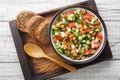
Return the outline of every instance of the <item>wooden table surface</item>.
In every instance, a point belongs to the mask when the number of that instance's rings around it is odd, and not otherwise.
[[[66,5],[82,1],[85,1],[83,0],[0,0],[0,80],[24,80],[22,72],[20,66],[16,51],[11,33],[9,25],[9,21],[15,19],[17,14],[21,11],[25,10],[29,10],[34,11],[37,13],[51,9]],[[113,55],[113,59],[111,60],[102,62],[85,68],[79,70],[78,72],[74,73],[68,73],[64,75],[59,76],[54,78],[56,80],[120,80],[120,0],[95,0],[96,3],[101,16],[105,22],[107,27],[108,33],[108,38],[112,51]]]

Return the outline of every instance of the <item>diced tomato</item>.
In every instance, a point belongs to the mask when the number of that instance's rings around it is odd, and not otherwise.
[[[66,19],[67,15],[64,13],[63,15],[62,13],[62,18]]]
[[[70,22],[68,25],[68,27],[72,28],[76,26],[75,25],[73,22]]]
[[[94,43],[94,48],[98,48],[100,45],[99,41],[98,43]]]
[[[72,55],[73,57],[77,56],[76,53],[73,52]]]
[[[86,24],[86,20],[82,20],[82,24]]]
[[[89,19],[90,18],[89,15],[84,15],[84,19]]]
[[[59,27],[63,29],[63,28],[66,26],[62,25]]]
[[[96,25],[99,26],[100,26],[101,22],[99,20]]]
[[[103,37],[101,33],[98,33],[97,36],[98,40],[101,41],[102,41]]]
[[[84,15],[83,18],[86,19],[90,19],[90,13],[89,15],[88,13]]]
[[[85,55],[89,55],[90,54],[90,50],[86,50],[84,53]]]
[[[68,37],[71,39],[75,38],[74,37],[74,34],[72,34]]]
[[[57,40],[57,39],[56,36],[53,40],[54,44]]]
[[[95,50],[94,49],[90,49],[91,54],[94,54]]]
[[[96,29],[100,26],[95,25],[97,26],[94,26],[95,30]]]
[[[90,50],[86,50],[84,53],[85,55],[89,55],[94,53],[95,50],[93,49],[88,49]]]
[[[74,12],[75,11],[71,10],[70,9],[69,14],[74,14]]]
[[[88,20],[94,17],[94,16],[88,13],[86,13],[83,17],[83,19],[88,19]]]
[[[68,50],[72,50],[72,48],[71,47],[67,45],[66,47]]]
[[[67,44],[66,40],[63,40],[63,44],[67,45],[65,44]]]
[[[95,32],[91,34],[93,37],[97,34]]]
[[[84,26],[81,26],[80,29],[83,30],[84,30]]]
[[[61,35],[57,35],[59,36],[56,36],[57,41],[58,40],[62,40],[62,36]]]
[[[91,28],[90,26],[89,28],[85,29],[82,30],[83,35],[84,34],[88,32],[90,32]]]
[[[55,25],[59,22],[57,21],[55,21],[54,24]]]
[[[80,56],[76,56],[75,59],[79,60],[80,58]]]
[[[69,32],[67,30],[65,33],[65,36],[68,36],[69,34]]]
[[[90,32],[91,28],[92,27],[89,27],[84,31],[89,32]]]

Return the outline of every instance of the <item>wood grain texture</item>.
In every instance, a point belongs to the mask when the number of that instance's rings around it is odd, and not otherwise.
[[[51,9],[66,5],[74,3],[81,1],[82,0],[61,0],[63,1],[55,0],[14,0],[0,0],[0,80],[24,80],[23,77],[16,52],[12,37],[8,23],[9,20],[15,19],[16,16],[20,11],[25,10],[29,10],[34,11],[37,13]],[[111,48],[113,53],[113,60],[109,61],[101,62],[100,64],[96,64],[85,68],[80,70],[76,73],[72,74],[73,73],[70,73],[54,78],[56,80],[120,80],[120,68],[119,70],[120,62],[120,23],[120,17],[119,19],[120,13],[120,0],[95,0],[99,11],[101,16],[105,22],[107,27],[108,33],[108,39],[110,43]]]
[[[120,65],[120,61],[104,61],[106,62],[101,62],[101,63],[90,66],[79,70],[78,72],[74,73],[68,73],[64,75],[59,76],[52,79],[59,80],[119,80],[120,78],[120,73],[119,75],[120,70],[118,65]],[[0,79],[3,80],[24,80],[23,77],[20,67],[19,63],[0,63],[0,71],[1,71],[0,75]]]

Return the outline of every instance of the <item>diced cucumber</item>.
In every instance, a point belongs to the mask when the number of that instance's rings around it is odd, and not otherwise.
[[[102,30],[102,26],[100,26],[94,31],[99,32]]]
[[[70,57],[73,61],[74,59],[74,58],[71,54]]]
[[[82,25],[83,24],[78,24],[79,29]]]
[[[75,15],[77,12],[78,14],[77,10],[74,10]]]
[[[87,50],[89,49],[89,45],[85,44],[87,45],[84,46],[86,51]]]
[[[85,59],[85,56],[82,56],[81,59]]]
[[[92,23],[88,20],[85,21],[89,24],[90,24]]]
[[[82,51],[80,52],[84,53],[85,49],[83,46],[81,49]]]
[[[82,44],[82,40],[79,40],[79,43]]]
[[[59,22],[55,25],[58,27],[63,23],[61,22]]]
[[[82,36],[80,36],[79,35],[78,40],[82,40]]]
[[[79,18],[79,14],[77,13],[73,15],[76,17],[74,18],[78,19]]]
[[[80,35],[76,32],[74,32],[74,36],[77,37]]]
[[[59,29],[55,26],[53,26],[53,30],[57,31]]]
[[[89,40],[88,41],[87,39],[86,44],[91,44]]]
[[[61,53],[62,53],[62,49],[58,48],[60,49],[56,49]]]
[[[80,14],[79,13],[80,10],[74,10],[75,15],[76,14]]]
[[[85,23],[84,28],[85,29],[89,28],[88,27]]]
[[[92,24],[94,24],[97,20],[98,22],[98,18],[96,17],[94,18],[92,18],[91,23]]]
[[[77,29],[76,27],[75,32],[77,32],[78,34],[79,31],[78,27]]]
[[[99,31],[102,31],[102,26],[99,26]]]
[[[86,43],[86,40],[82,40],[82,43]]]
[[[59,33],[57,32],[55,32],[55,36],[59,35]]]
[[[78,47],[79,50],[81,50],[81,43]]]
[[[74,46],[77,48],[80,46],[76,45]]]
[[[88,33],[92,34],[94,31],[93,27],[92,30]]]
[[[67,16],[67,20],[72,21],[73,20],[73,16],[75,15],[70,14],[72,15]]]
[[[90,34],[87,34],[87,37],[90,41],[92,37]]]
[[[84,59],[86,57],[82,54],[80,54],[80,59]]]
[[[79,14],[79,19],[82,20],[83,20],[83,15],[81,14]]]
[[[82,38],[85,38],[86,36],[86,34],[82,34]]]
[[[72,31],[75,31],[75,28],[72,28]]]
[[[93,21],[95,22],[92,23],[96,25],[98,21],[98,18],[96,16],[94,19],[93,17]]]

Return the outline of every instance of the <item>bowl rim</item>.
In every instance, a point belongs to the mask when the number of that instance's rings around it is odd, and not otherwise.
[[[53,18],[49,26],[49,31],[48,29],[49,33],[49,37],[50,43],[51,44],[53,49],[58,56],[59,56],[63,59],[70,63],[75,64],[83,64],[88,63],[96,59],[102,52],[106,44],[107,38],[107,31],[106,26],[103,20],[98,13],[94,11],[89,8],[82,6],[72,6],[74,7],[70,6],[72,7],[67,7],[57,12]],[[101,48],[95,56],[86,60],[82,59],[84,60],[76,60],[78,61],[74,60],[70,59],[72,60],[70,60],[66,58],[57,51],[52,41],[51,34],[52,30],[52,26],[54,22],[55,21],[57,16],[63,12],[67,10],[68,10],[73,8],[80,8],[85,9],[89,11],[94,14],[94,15],[98,17],[98,18],[102,24],[104,31],[104,41],[102,46],[101,47]],[[66,57],[67,57],[67,56],[66,55]]]

